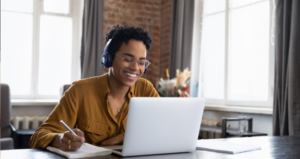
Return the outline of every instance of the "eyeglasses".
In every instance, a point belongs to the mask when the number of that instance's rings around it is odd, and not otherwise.
[[[118,55],[114,54],[115,56],[120,57],[123,61],[125,67],[129,67],[133,65],[137,62],[138,62],[138,65],[141,70],[144,70],[148,68],[151,63],[147,60],[146,59],[142,59],[138,60],[134,58],[125,58]]]

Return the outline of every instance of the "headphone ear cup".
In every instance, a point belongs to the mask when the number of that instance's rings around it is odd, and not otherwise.
[[[112,58],[110,54],[108,53],[104,54],[103,53],[101,60],[101,65],[106,68],[108,68],[112,66]]]
[[[111,54],[108,53],[106,57],[107,57],[106,66],[106,68],[108,68],[112,66],[112,58]]]
[[[112,66],[112,59],[111,55],[108,51],[108,48],[110,43],[112,39],[109,39],[105,47],[104,52],[101,58],[101,65],[106,68],[108,68]]]
[[[105,53],[104,53],[101,58],[101,64],[104,68],[106,63],[107,60],[105,59],[107,59],[105,55]]]

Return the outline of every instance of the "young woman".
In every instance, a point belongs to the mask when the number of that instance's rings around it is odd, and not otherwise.
[[[77,81],[66,91],[63,97],[44,123],[36,130],[29,143],[31,148],[45,148],[49,145],[59,148],[65,151],[74,151],[80,148],[84,141],[94,145],[111,145],[122,144],[125,131],[129,102],[131,97],[160,97],[150,82],[140,77],[146,72],[150,63],[147,59],[147,52],[152,41],[147,32],[140,27],[122,26],[115,26],[106,36],[106,47],[101,62],[103,66],[109,68],[109,72],[106,74]],[[62,119],[69,127],[73,128],[77,136],[69,132],[60,122]]]

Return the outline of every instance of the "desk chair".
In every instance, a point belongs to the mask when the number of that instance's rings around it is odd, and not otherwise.
[[[71,87],[71,84],[66,84],[61,87],[60,88],[60,98],[65,94],[63,93]]]
[[[266,133],[262,133],[254,132],[252,131],[253,125],[253,119],[251,118],[228,118],[224,117],[226,118],[222,118],[222,131],[221,136],[222,138],[233,137],[244,137],[261,136],[267,136],[267,134]],[[228,121],[239,121],[242,120],[247,120],[248,122],[248,130],[246,132],[242,133],[238,132],[238,130],[227,130],[227,128],[226,126]]]
[[[33,135],[35,131],[35,129],[21,130],[17,130],[11,125],[12,134],[14,141],[14,148],[16,149],[20,149],[29,148],[29,144],[28,144],[31,137]],[[64,93],[71,85],[65,85],[60,88],[60,96],[62,97]]]
[[[29,148],[29,144],[28,144],[31,137],[34,134],[35,130],[36,129],[20,130],[16,130],[11,124],[12,133],[13,131],[12,135],[14,140],[14,145],[15,149],[20,149]],[[60,89],[60,97],[62,97],[64,93],[71,85],[63,85]]]
[[[10,121],[11,117],[11,105],[10,90],[8,85],[6,84],[1,84],[1,134],[1,150],[13,149],[28,148],[29,148],[28,142],[29,142],[31,136],[34,132],[36,130],[16,130]]]
[[[10,125],[11,112],[11,108],[10,91],[9,86],[6,84],[1,84],[1,123],[1,150],[14,149],[14,145],[12,137],[12,133]]]

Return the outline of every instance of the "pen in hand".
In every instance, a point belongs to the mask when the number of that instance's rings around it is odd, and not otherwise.
[[[60,123],[62,123],[66,129],[67,128],[72,134],[74,134],[76,137],[77,135],[69,126],[65,124],[63,120],[61,120]],[[85,143],[82,144],[85,145]]]

